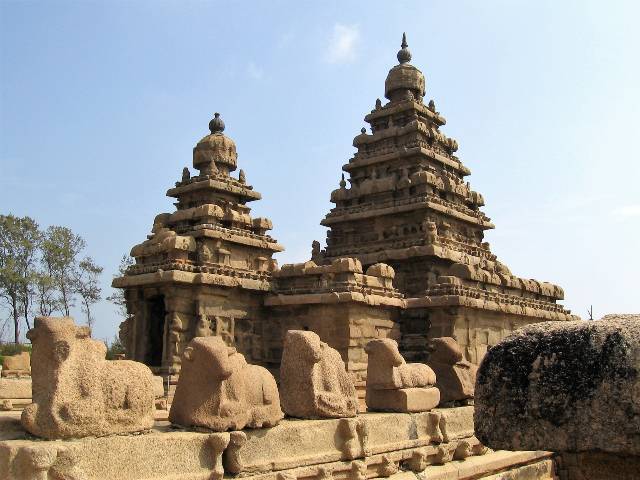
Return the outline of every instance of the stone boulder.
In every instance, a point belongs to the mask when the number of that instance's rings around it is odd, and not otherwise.
[[[559,452],[576,452],[597,451],[633,455],[640,455],[640,316],[607,320],[537,323],[520,329],[489,350],[479,368],[475,393],[475,420],[476,434],[481,442],[494,449],[515,450],[547,450]]]
[[[154,402],[152,374],[147,366],[133,361],[105,361],[106,347],[104,343],[90,338],[89,328],[76,326],[72,318],[36,317],[33,327],[27,334],[33,345],[32,359],[33,363],[32,378],[33,402],[25,408],[22,414],[22,426],[32,434],[50,439],[73,438],[137,432],[150,429],[153,425]]]
[[[429,356],[428,364],[436,374],[436,386],[440,392],[440,405],[450,404],[453,402],[459,402],[474,399],[474,393],[477,370],[477,366],[474,364],[465,360],[461,349],[456,340],[450,337],[443,337],[439,338],[432,338],[431,343],[432,351]]]
[[[245,358],[232,347],[228,347],[220,336],[195,337],[189,344],[182,355],[182,367],[169,415],[169,420],[173,423],[188,427],[195,426],[208,428],[214,431],[239,430],[246,427],[257,428],[274,426],[283,418],[277,386],[275,380],[268,370],[260,366],[247,364]]]
[[[356,415],[358,403],[355,388],[339,353],[320,340],[317,334],[311,331],[289,330],[285,338],[280,373],[281,393],[283,409],[287,415],[300,418],[329,418],[352,417]]]
[[[440,394],[435,385],[437,376],[428,365],[415,363],[407,364],[399,352],[397,342],[391,339],[377,339],[369,342],[365,348],[368,358],[366,389],[366,401],[368,409],[372,411],[415,412],[427,411],[437,406],[440,400]]]

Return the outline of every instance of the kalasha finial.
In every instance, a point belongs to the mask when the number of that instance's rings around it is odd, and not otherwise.
[[[400,64],[408,63],[411,59],[411,54],[407,47],[408,47],[408,45],[406,39],[406,33],[403,33],[402,41],[401,45],[401,49],[397,54],[397,58]]]
[[[339,183],[340,186],[343,190],[346,187],[346,183],[344,173],[342,173],[340,182]]]
[[[220,114],[216,112],[213,119],[209,122],[209,128],[212,134],[221,133],[225,130],[225,125],[222,119],[221,120]]]

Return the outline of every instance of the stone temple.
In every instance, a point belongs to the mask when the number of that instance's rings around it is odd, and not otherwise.
[[[541,321],[578,319],[556,302],[564,297],[562,289],[550,283],[517,277],[492,253],[483,233],[495,227],[483,211],[483,197],[464,180],[471,172],[456,155],[458,143],[440,131],[446,122],[431,99],[425,103],[425,75],[412,64],[405,37],[395,65],[388,73],[385,83],[386,102],[377,99],[373,110],[364,117],[371,130],[363,128],[354,140],[355,154],[344,166],[339,188],[330,193],[334,206],[321,222],[328,229],[325,249],[314,240],[310,261],[278,267],[273,255],[284,248],[267,233],[273,226],[268,218],[251,218],[248,202],[260,200],[260,194],[249,185],[242,169],[234,178],[238,156],[234,141],[224,134],[225,126],[219,114],[209,123],[210,134],[201,139],[193,149],[194,175],[185,167],[180,180],[166,194],[175,199],[176,212],[156,215],[150,236],[130,251],[136,262],[113,286],[125,289],[129,317],[119,328],[129,358],[148,364],[156,374],[179,376],[181,356],[188,342],[198,336],[220,336],[228,345],[236,347],[250,362],[267,367],[277,375],[287,329],[310,330],[339,352],[363,402],[367,367],[364,345],[373,339],[390,337],[398,341],[402,355],[409,360],[426,361],[431,337],[455,337],[468,361],[479,364],[488,349],[520,326]]]

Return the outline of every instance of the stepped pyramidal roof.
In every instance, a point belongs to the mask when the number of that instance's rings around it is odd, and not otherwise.
[[[569,313],[554,302],[563,298],[563,289],[550,283],[516,277],[491,251],[488,243],[484,241],[484,232],[495,227],[482,209],[485,200],[465,179],[471,172],[456,155],[458,142],[441,132],[446,120],[437,109],[434,100],[425,101],[425,75],[410,63],[412,58],[404,34],[397,57],[399,64],[390,69],[385,82],[385,104],[378,98],[373,110],[364,117],[371,130],[363,129],[352,141],[357,153],[344,165],[339,188],[331,192],[331,201],[335,206],[320,223],[329,228],[325,250],[314,247],[314,260],[319,263],[342,257],[356,257],[365,266],[381,262],[391,265],[396,273],[394,285],[414,303],[476,306],[553,319],[566,319]]]

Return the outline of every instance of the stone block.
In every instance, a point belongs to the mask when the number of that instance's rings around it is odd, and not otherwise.
[[[378,390],[373,394],[367,395],[366,400],[367,406],[369,410],[374,411],[406,412],[422,412],[430,410],[436,407],[440,401],[440,393],[438,389],[434,387],[426,388],[411,388],[391,390]]]
[[[0,399],[30,399],[32,395],[32,380],[29,378],[13,379],[15,378],[2,378],[0,381]]]
[[[23,352],[13,355],[4,357],[2,365],[1,374],[2,377],[13,377],[30,376],[31,374],[30,356],[29,352]]]

